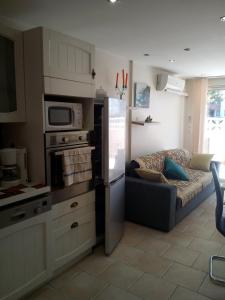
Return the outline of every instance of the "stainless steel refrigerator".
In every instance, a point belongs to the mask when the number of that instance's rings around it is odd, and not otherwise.
[[[125,150],[126,118],[126,104],[124,100],[110,98],[106,98],[103,100],[97,100],[95,104],[102,105],[101,114],[101,133],[102,149],[100,149],[102,159],[101,172],[103,180],[105,195],[105,252],[107,255],[111,254],[114,249],[118,244],[123,235],[124,229],[124,218],[125,196]]]

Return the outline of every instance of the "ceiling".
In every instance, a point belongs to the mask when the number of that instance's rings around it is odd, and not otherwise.
[[[225,76],[225,22],[220,22],[219,18],[225,14],[225,0],[121,0],[117,5],[112,5],[106,0],[31,0],[0,0],[0,15],[6,19],[11,20],[26,27],[45,26],[77,37],[95,44],[96,46],[113,54],[123,56],[129,59],[142,62],[152,66],[165,69],[186,77],[213,76]],[[182,50],[187,47],[191,48],[190,53]],[[150,57],[144,57],[143,53],[149,53]],[[176,59],[175,63],[168,62],[171,59]]]

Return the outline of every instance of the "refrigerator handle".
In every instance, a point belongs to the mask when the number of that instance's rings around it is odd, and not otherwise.
[[[125,175],[126,174],[123,174],[121,175],[117,178],[110,182],[110,184],[113,184],[122,179]]]

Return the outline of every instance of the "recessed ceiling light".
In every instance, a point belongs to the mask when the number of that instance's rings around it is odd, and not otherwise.
[[[184,48],[184,51],[188,51],[187,52],[191,51],[191,48]]]
[[[109,0],[107,1],[113,4],[114,4],[119,1],[117,0]]]
[[[149,53],[145,53],[145,54],[143,55],[147,57],[151,55]]]
[[[225,22],[225,16],[221,16],[220,19],[221,22]]]
[[[169,59],[169,62],[172,63],[176,62],[176,60],[174,59]]]

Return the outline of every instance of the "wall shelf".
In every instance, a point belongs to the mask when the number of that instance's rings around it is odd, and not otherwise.
[[[152,121],[152,122],[138,121],[132,121],[131,123],[135,125],[145,126],[146,125],[159,125],[160,123],[161,122]]]

